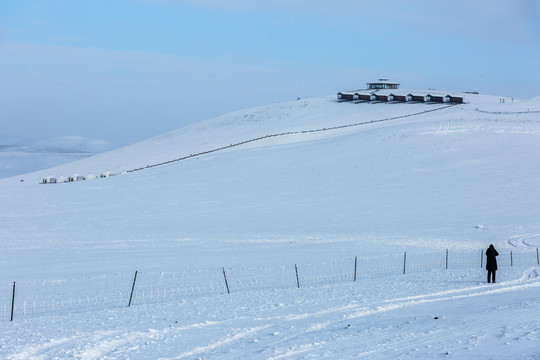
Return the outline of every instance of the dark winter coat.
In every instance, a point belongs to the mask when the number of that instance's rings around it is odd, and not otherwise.
[[[494,245],[490,245],[486,252],[487,261],[486,262],[486,270],[491,270],[491,271],[499,269],[497,267],[497,262],[496,257],[496,256],[500,255],[498,253],[493,246]]]

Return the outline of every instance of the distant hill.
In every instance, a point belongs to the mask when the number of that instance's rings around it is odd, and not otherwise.
[[[45,169],[78,160],[100,153],[108,151],[118,147],[114,144],[106,141],[86,138],[78,136],[68,136],[37,140],[4,136],[0,136],[0,178],[5,178]]]

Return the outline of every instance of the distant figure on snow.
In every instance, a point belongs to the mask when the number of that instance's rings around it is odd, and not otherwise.
[[[495,283],[496,273],[497,268],[498,270],[496,256],[500,255],[498,253],[492,244],[491,244],[487,250],[486,253],[487,260],[486,263],[486,269],[488,272],[487,281],[488,283],[492,282]]]

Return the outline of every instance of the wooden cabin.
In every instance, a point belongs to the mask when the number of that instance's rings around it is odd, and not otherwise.
[[[393,95],[393,101],[404,102],[410,101],[407,96],[403,95]]]
[[[446,97],[445,97],[447,101],[446,102],[457,104],[462,104],[464,102],[463,97],[459,97],[447,95]]]
[[[420,102],[425,102],[425,96],[421,95],[414,95],[410,94],[411,98],[411,101]]]
[[[349,101],[354,100],[354,95],[352,94],[347,93],[343,93],[339,92],[337,95],[337,98],[340,100],[344,100]]]
[[[361,100],[366,101],[370,101],[372,100],[371,97],[373,95],[369,94],[358,94],[358,99]]]
[[[445,97],[441,96],[437,96],[428,94],[425,98],[427,102],[443,103],[446,102]]]

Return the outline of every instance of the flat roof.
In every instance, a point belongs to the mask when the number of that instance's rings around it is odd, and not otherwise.
[[[379,81],[369,82],[366,84],[386,84],[399,85],[399,83],[391,81],[390,81],[386,78],[382,78],[380,79],[377,80]]]

